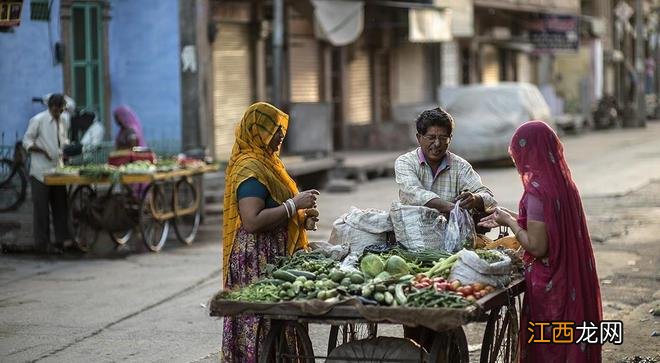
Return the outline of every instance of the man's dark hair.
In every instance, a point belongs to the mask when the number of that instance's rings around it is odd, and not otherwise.
[[[55,93],[50,96],[48,100],[48,106],[49,108],[54,107],[64,107],[66,103],[64,96],[61,94]]]
[[[425,135],[429,127],[434,126],[439,127],[446,128],[451,136],[453,131],[454,125],[454,121],[452,116],[442,108],[438,107],[438,108],[431,109],[423,111],[416,119],[416,126],[417,132],[421,135]]]

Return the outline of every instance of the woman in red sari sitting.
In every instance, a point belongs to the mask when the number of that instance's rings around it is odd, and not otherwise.
[[[597,327],[602,319],[601,297],[594,256],[580,196],[563,153],[563,146],[554,131],[546,124],[540,121],[530,121],[520,126],[513,135],[509,150],[524,186],[524,192],[519,204],[518,214],[499,207],[492,215],[481,220],[480,225],[491,228],[500,225],[509,226],[524,249],[526,289],[523,305],[519,343],[520,362],[601,362],[601,344],[561,344],[529,342],[533,334],[538,339],[540,332],[529,323],[546,322],[574,322],[576,326],[593,323]],[[552,339],[552,327],[545,326],[544,339]],[[536,331],[529,332],[530,327]]]

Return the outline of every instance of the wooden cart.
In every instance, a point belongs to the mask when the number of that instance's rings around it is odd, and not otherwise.
[[[310,314],[305,302],[261,303],[250,303],[220,299],[219,295],[212,301],[210,312],[212,316],[260,316],[271,320],[271,327],[259,352],[258,362],[297,362],[314,363],[316,358],[327,358],[315,354],[306,327],[308,323],[326,324],[331,326],[327,355],[340,344],[362,338],[374,338],[377,334],[377,324],[392,324],[415,325],[419,323],[419,318],[415,322],[412,317],[431,316],[436,308],[419,308],[368,306],[339,304],[328,308],[327,312],[321,315]],[[514,280],[508,287],[496,291],[479,300],[476,304],[463,309],[442,309],[448,318],[444,329],[433,329],[433,344],[428,356],[430,362],[469,362],[467,339],[462,326],[472,322],[486,322],[481,349],[480,362],[516,362],[519,324],[518,315],[519,296],[525,291],[524,278]],[[294,354],[286,347],[291,341],[291,332],[295,333],[295,343],[297,350]],[[378,313],[379,319],[373,319],[373,313]],[[340,361],[356,360],[354,357],[347,358]],[[413,361],[425,361],[420,358]],[[288,335],[284,334],[287,327]]]
[[[124,230],[108,231],[112,239],[119,245],[124,244],[130,239],[136,226],[143,243],[152,251],[160,251],[167,240],[171,221],[178,240],[186,244],[191,244],[196,237],[201,217],[200,201],[201,195],[199,183],[195,177],[205,173],[219,170],[216,165],[206,165],[201,167],[181,169],[172,171],[141,174],[122,174],[117,177],[92,178],[76,175],[67,175],[51,174],[45,176],[45,184],[70,186],[69,201],[69,222],[74,241],[84,251],[88,250],[97,238],[100,231],[106,229],[101,223],[94,223],[91,218],[93,205],[103,198],[122,198],[125,202],[125,211],[135,222]],[[100,192],[99,185],[109,186],[105,192]]]

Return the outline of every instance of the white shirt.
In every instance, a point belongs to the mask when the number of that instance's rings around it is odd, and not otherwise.
[[[422,206],[435,198],[439,198],[447,202],[454,202],[455,198],[464,190],[468,190],[473,193],[479,195],[483,199],[485,210],[489,210],[497,206],[496,202],[491,191],[483,185],[480,177],[466,160],[448,151],[435,175],[427,163],[421,149],[417,149],[400,156],[395,160],[395,176],[399,189],[399,196],[402,204]]]
[[[23,139],[23,145],[26,150],[35,145],[43,150],[51,157],[50,161],[44,154],[37,152],[31,152],[30,175],[34,177],[42,183],[44,180],[44,174],[50,170],[58,166],[63,166],[63,148],[68,142],[67,138],[69,123],[68,113],[62,113],[59,122],[54,119],[47,109],[32,118],[29,122],[28,128]]]
[[[99,145],[103,140],[104,133],[104,129],[103,125],[99,122],[95,121],[86,131],[82,137],[80,142],[83,147],[91,147]]]

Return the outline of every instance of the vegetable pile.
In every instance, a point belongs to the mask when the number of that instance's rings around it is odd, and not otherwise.
[[[267,276],[251,285],[228,293],[226,299],[254,302],[270,302],[320,300],[329,303],[334,303],[351,298],[357,298],[364,303],[395,307],[436,308],[464,308],[496,290],[492,287],[477,283],[463,286],[459,280],[451,281],[447,280],[453,266],[459,258],[457,254],[452,255],[430,251],[419,253],[397,250],[391,250],[386,253],[367,253],[362,256],[359,265],[359,270],[351,271],[340,270],[338,261],[325,257],[321,252],[297,252],[293,256],[279,259],[276,264],[269,267]],[[483,259],[492,262],[501,257],[487,251],[478,251],[479,256]],[[428,261],[429,256],[437,257],[433,262]]]

